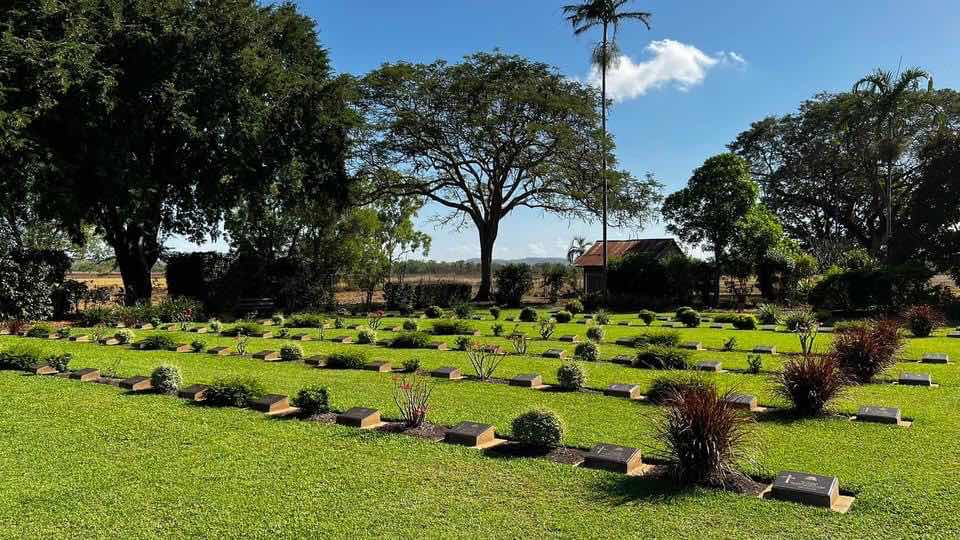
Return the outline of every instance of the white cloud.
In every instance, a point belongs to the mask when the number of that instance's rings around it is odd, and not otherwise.
[[[744,67],[747,63],[743,56],[735,52],[719,52],[712,56],[693,46],[669,39],[652,41],[644,50],[652,56],[648,60],[637,62],[625,55],[621,55],[616,64],[607,72],[607,96],[617,102],[642,96],[651,89],[656,89],[673,83],[679,91],[685,91],[703,82],[709,70],[718,65],[726,65]],[[593,67],[588,77],[590,84],[599,87],[601,74],[599,68]]]
[[[542,257],[547,255],[547,250],[542,242],[537,242],[533,243],[528,243],[527,248],[530,256]]]

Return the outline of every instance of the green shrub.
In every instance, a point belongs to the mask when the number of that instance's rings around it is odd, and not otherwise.
[[[682,311],[677,314],[677,320],[682,323],[686,326],[690,328],[694,328],[699,326],[701,318],[700,314],[696,311],[691,309],[686,310]]]
[[[154,390],[160,393],[167,394],[176,394],[181,387],[183,382],[181,373],[178,367],[172,365],[162,364],[154,369],[151,375],[151,384]]]
[[[586,376],[583,367],[579,364],[571,361],[560,366],[557,371],[557,377],[559,385],[561,389],[570,391],[582,389],[586,382]]]
[[[796,309],[788,311],[783,315],[782,320],[788,331],[793,332],[798,332],[803,331],[818,323],[814,312],[808,309]]]
[[[585,361],[597,361],[600,357],[600,352],[599,347],[594,341],[587,341],[576,345],[574,353],[574,356]]]
[[[34,346],[26,344],[18,344],[0,352],[0,367],[7,369],[25,370],[31,366],[41,363],[41,358],[44,356],[40,349]]]
[[[723,350],[728,352],[735,350],[738,342],[736,336],[731,336],[730,338],[725,340],[723,346]]]
[[[474,333],[473,326],[464,321],[437,321],[433,326],[433,333],[436,335],[469,335]]]
[[[772,325],[779,324],[782,319],[783,313],[782,309],[775,304],[765,303],[757,305],[757,317],[760,322],[765,325]]]
[[[222,322],[216,319],[211,319],[208,324],[211,332],[215,333],[219,333],[223,330],[223,326]]]
[[[433,319],[437,319],[443,316],[443,310],[438,306],[430,306],[425,309],[425,315],[429,318]]]
[[[542,319],[539,323],[539,327],[538,329],[542,339],[547,340],[552,336],[556,329],[556,324],[553,320],[547,319]]]
[[[368,328],[362,328],[358,331],[357,342],[359,344],[372,344],[376,343],[377,339],[377,333],[375,330]]]
[[[675,330],[664,330],[662,331],[649,331],[636,336],[634,344],[637,347],[646,345],[675,348],[679,345],[681,336],[679,332]]]
[[[751,315],[738,315],[732,322],[734,328],[741,330],[755,330],[757,327],[757,321],[755,317]]]
[[[289,328],[317,328],[325,324],[328,319],[325,315],[314,313],[297,313],[288,317],[284,325]]]
[[[289,344],[281,347],[280,354],[282,361],[293,362],[302,360],[304,354],[302,349],[299,345],[293,344]]]
[[[643,310],[639,312],[638,317],[643,321],[646,326],[650,326],[656,318],[656,314],[652,311],[648,310]]]
[[[590,313],[594,313],[598,309],[604,305],[604,301],[602,293],[598,292],[594,292],[583,295],[581,299],[585,312]]]
[[[492,327],[492,331],[494,336],[499,337],[503,334],[504,329],[503,325],[499,323],[495,323]]]
[[[563,423],[557,415],[551,411],[545,410],[531,410],[515,418],[512,423],[513,435],[518,441],[531,446],[548,449],[560,446],[563,438],[565,429]]]
[[[534,322],[538,321],[539,317],[538,312],[534,308],[527,306],[522,309],[519,315],[519,320],[525,322]]]
[[[674,318],[679,320],[682,313],[686,312],[687,311],[693,311],[693,308],[689,306],[681,306],[675,310],[674,317]]]
[[[431,337],[427,334],[423,332],[405,332],[398,335],[392,340],[390,345],[392,348],[407,349],[414,349],[427,348],[431,342]]]
[[[610,320],[610,316],[608,312],[604,310],[598,310],[595,315],[595,319],[596,323],[600,325],[604,325],[609,324]]]
[[[466,302],[462,302],[454,305],[453,311],[456,317],[460,319],[469,319],[473,312],[473,306]]]
[[[495,271],[494,277],[496,284],[496,299],[498,304],[509,306],[517,306],[521,305],[523,296],[534,286],[534,277],[532,268],[526,264],[507,264],[500,267]]]
[[[177,342],[170,336],[166,334],[158,334],[156,335],[152,335],[145,338],[141,341],[139,345],[142,350],[170,350],[177,347]]]
[[[586,335],[589,340],[594,342],[599,343],[603,341],[605,333],[603,327],[591,327],[586,330]]]
[[[71,336],[72,330],[69,326],[65,326],[60,328],[56,331],[57,336],[62,339],[66,339]]]
[[[573,316],[572,312],[566,311],[560,311],[554,314],[554,319],[559,323],[568,323],[572,320]]]
[[[214,380],[207,389],[203,403],[214,406],[224,406],[247,407],[254,401],[264,396],[266,392],[262,383],[254,377],[231,377],[229,378],[219,378]]]
[[[54,332],[53,327],[49,325],[40,323],[42,324],[35,324],[27,331],[26,336],[33,338],[45,338]]]
[[[632,367],[652,369],[674,369],[678,370],[687,369],[690,356],[689,351],[660,346],[649,346],[638,350],[637,354],[633,362]]]
[[[651,403],[660,405],[668,403],[683,393],[692,389],[705,388],[711,385],[705,378],[697,376],[668,376],[666,377],[658,377],[653,380],[646,394],[647,398]]]
[[[80,313],[79,325],[86,327],[92,327],[106,325],[115,325],[119,320],[118,312],[115,308],[106,306],[96,306],[87,309]]]
[[[191,343],[191,348],[193,352],[198,353],[203,352],[206,347],[206,342],[202,340],[193,340]]]
[[[747,372],[751,374],[759,374],[762,369],[763,360],[762,355],[758,354],[747,354]]]
[[[402,324],[402,329],[407,332],[416,332],[418,329],[418,325],[416,321],[411,319],[406,319]]]
[[[498,320],[499,319],[501,314],[501,310],[500,308],[496,306],[491,306],[493,307],[490,307],[489,311],[494,320]]]
[[[410,373],[417,372],[421,367],[422,361],[418,358],[415,357],[404,360],[402,364],[404,371]]]
[[[301,409],[301,415],[310,416],[326,413],[330,412],[329,401],[329,393],[327,387],[323,386],[308,386],[298,391],[297,395],[293,398],[293,405]]]
[[[69,353],[60,353],[58,354],[53,354],[49,355],[44,359],[47,365],[62,373],[68,371],[69,364],[72,360],[72,355]]]
[[[583,303],[579,300],[574,299],[568,302],[564,305],[565,310],[573,315],[583,313],[584,309]]]
[[[460,336],[456,338],[456,349],[462,351],[466,351],[473,347],[474,343],[474,339],[469,336]]]
[[[281,314],[274,314],[271,318],[271,322],[276,326],[284,326],[285,322],[285,317]]]
[[[251,337],[263,333],[264,329],[261,325],[253,323],[239,323],[228,329],[221,331],[222,336],[233,337],[244,336]]]
[[[368,363],[367,357],[363,352],[357,351],[348,351],[344,352],[338,352],[331,354],[328,358],[327,363],[328,367],[339,369],[363,369]]]

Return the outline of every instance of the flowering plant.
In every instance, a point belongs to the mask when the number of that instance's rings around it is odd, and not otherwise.
[[[400,418],[407,427],[420,427],[425,420],[429,407],[429,400],[432,393],[432,385],[427,378],[415,373],[409,376],[394,377],[394,398],[400,412]]]

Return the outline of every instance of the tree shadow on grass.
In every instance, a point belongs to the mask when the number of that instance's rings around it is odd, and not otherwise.
[[[639,502],[663,504],[670,504],[680,499],[695,495],[696,488],[677,484],[667,472],[666,468],[658,467],[641,476],[632,476],[613,474],[606,474],[598,476],[591,487],[595,494],[593,502],[621,505]]]

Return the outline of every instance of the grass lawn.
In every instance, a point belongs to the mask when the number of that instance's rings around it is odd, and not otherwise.
[[[909,340],[901,361],[888,375],[894,379],[898,371],[930,372],[939,389],[873,384],[853,389],[833,410],[852,415],[862,405],[898,406],[915,424],[908,428],[856,423],[837,417],[795,421],[778,414],[757,416],[755,446],[757,459],[741,468],[757,478],[769,479],[782,469],[839,476],[842,488],[858,498],[849,514],[707,490],[676,491],[667,483],[566,466],[539,459],[508,459],[396,435],[367,433],[325,424],[270,419],[251,411],[197,407],[167,396],[131,395],[113,387],[0,371],[0,477],[7,479],[0,488],[0,536],[349,536],[561,536],[876,537],[928,536],[954,537],[960,534],[960,414],[960,367],[915,363],[924,352],[946,352],[960,362],[960,340],[946,339],[941,331],[937,337]],[[585,448],[601,442],[641,447],[647,456],[660,452],[652,426],[661,408],[587,393],[546,392],[471,381],[437,381],[429,420],[448,425],[467,420],[494,424],[500,434],[509,435],[511,418],[533,407],[555,410],[567,424],[566,444]],[[300,363],[265,363],[251,359],[200,354],[138,351],[120,347],[2,337],[0,348],[25,341],[50,350],[68,350],[76,356],[72,367],[112,369],[123,375],[148,374],[158,363],[178,364],[187,384],[209,382],[220,375],[256,375],[272,393],[294,394],[306,384],[327,384],[335,410],[364,405],[381,409],[387,418],[396,415],[390,375],[363,371],[314,369]],[[730,335],[738,338],[736,352],[700,351],[696,359],[720,359],[731,372],[713,376],[721,386],[757,394],[764,405],[783,405],[770,389],[770,378],[783,362],[783,356],[767,357],[762,375],[745,374],[746,351],[758,344],[773,344],[783,352],[800,351],[796,337],[787,333],[679,328],[683,340],[701,340],[708,348],[719,348]],[[465,352],[393,350],[372,345],[345,345],[328,342],[300,342],[307,354],[360,349],[398,365],[407,357],[418,356],[427,370],[450,364],[472,373]],[[508,356],[496,376],[538,372],[550,384],[561,361],[538,357],[545,348],[574,348],[555,339],[562,334],[585,334],[584,324],[559,324],[553,341],[532,338],[529,356]],[[599,362],[586,365],[590,388],[625,382],[646,386],[662,373]],[[632,353],[612,341],[643,332],[644,328],[615,326],[621,315],[608,327],[602,357]],[[181,342],[204,339],[208,346],[233,344],[232,338],[171,332]],[[492,337],[490,320],[472,323],[484,334],[476,339],[510,348],[508,340]],[[284,339],[252,339],[248,350],[279,349]],[[330,330],[326,336],[355,335],[354,330]],[[826,348],[831,336],[823,335],[818,346]],[[535,324],[525,324],[528,334],[536,336]],[[137,331],[138,338],[157,332]]]

